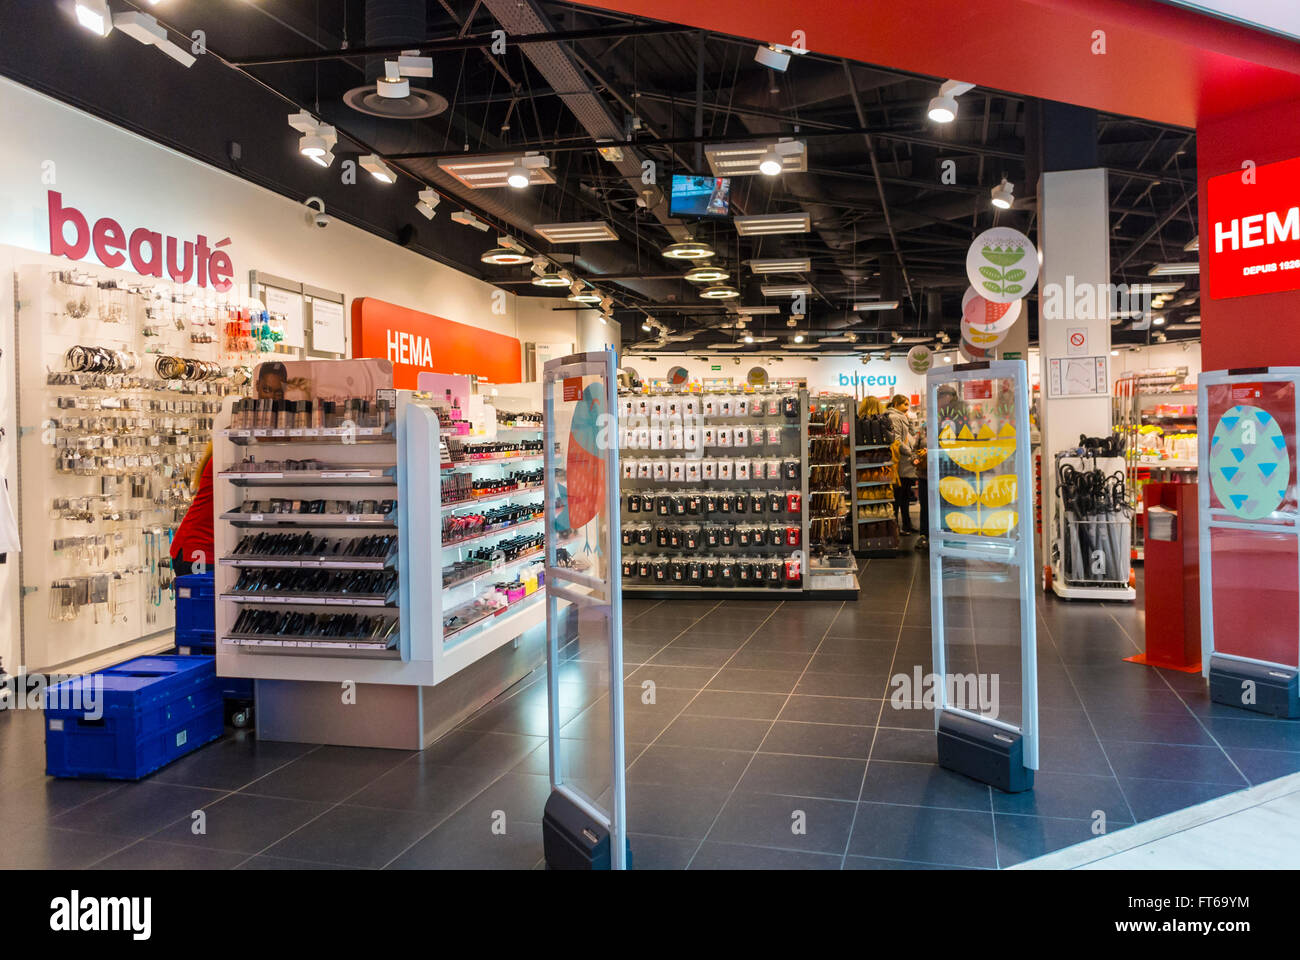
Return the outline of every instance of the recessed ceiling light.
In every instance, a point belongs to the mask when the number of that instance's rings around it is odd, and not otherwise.
[[[376,180],[389,184],[396,182],[396,173],[376,154],[371,154],[361,158],[359,162],[360,166],[369,172]]]
[[[807,233],[810,229],[810,214],[806,212],[740,216],[732,219],[738,234],[742,236],[796,233]]]
[[[665,247],[661,252],[664,257],[672,259],[706,259],[714,256],[715,252],[712,247],[705,243],[692,240],[674,243]]]
[[[509,179],[518,164],[522,164],[528,175],[528,185],[542,185],[556,182],[550,169],[548,159],[541,154],[511,155],[458,157],[439,160],[438,165],[440,169],[466,186],[475,189],[503,188],[509,186]]]
[[[882,311],[896,309],[899,305],[899,300],[882,301],[868,301],[855,303],[852,309],[857,312]]]
[[[716,266],[702,265],[693,268],[684,275],[687,280],[696,283],[713,283],[727,279],[730,276],[728,272]]]
[[[739,297],[739,291],[734,287],[723,285],[716,285],[707,287],[700,291],[700,297],[707,299],[733,299]]]
[[[587,221],[581,222],[540,224],[534,226],[532,231],[554,244],[611,241],[618,239],[618,235],[606,221]]]
[[[810,258],[768,258],[747,260],[747,264],[751,272],[757,275],[784,273],[808,273],[811,268]]]
[[[1171,276],[1199,274],[1199,262],[1181,262],[1159,263],[1152,266],[1148,272],[1148,276]]]
[[[1014,198],[1013,194],[1014,186],[1003,177],[1000,183],[991,190],[991,201],[994,206],[1000,209],[1010,209],[1014,203]]]

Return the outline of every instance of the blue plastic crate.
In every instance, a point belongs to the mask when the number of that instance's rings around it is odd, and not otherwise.
[[[212,572],[201,574],[193,574],[177,577],[175,581],[176,611],[176,641],[178,646],[196,646],[215,642],[215,578]]]
[[[139,658],[94,674],[74,678],[48,689],[45,695],[47,775],[68,778],[139,779],[222,735],[224,711],[221,686],[212,657],[155,656]],[[100,716],[88,717],[86,707],[96,682],[102,685],[98,692]]]
[[[215,656],[215,633],[182,635],[178,631],[176,635],[176,646],[175,655],[182,656],[204,655],[209,656]]]

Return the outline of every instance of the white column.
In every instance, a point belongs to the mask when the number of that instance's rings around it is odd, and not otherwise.
[[[1101,376],[1097,394],[1052,397],[1052,360],[1059,360],[1063,376],[1067,363],[1094,356],[1103,358],[1108,367],[1110,360],[1110,288],[1109,205],[1106,169],[1090,169],[1042,173],[1039,183],[1039,245],[1042,261],[1038,290],[1041,402],[1043,539],[1038,559],[1040,571],[1049,561],[1055,489],[1055,454],[1064,448],[1077,446],[1080,435],[1107,436],[1111,429],[1111,406],[1108,375]]]

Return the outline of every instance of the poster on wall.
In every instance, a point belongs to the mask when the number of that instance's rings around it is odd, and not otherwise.
[[[342,354],[346,354],[346,344],[343,303],[313,297],[311,301],[312,339],[312,349],[316,352]]]
[[[300,293],[269,286],[263,286],[263,298],[268,314],[284,316],[284,344],[289,347],[299,348],[304,346],[304,328],[303,317],[304,299]]]

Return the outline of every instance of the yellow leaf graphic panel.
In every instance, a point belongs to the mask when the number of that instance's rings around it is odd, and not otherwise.
[[[950,504],[960,507],[968,507],[975,503],[977,496],[973,485],[965,479],[955,476],[948,476],[941,479],[939,483],[939,491],[942,498]]]

